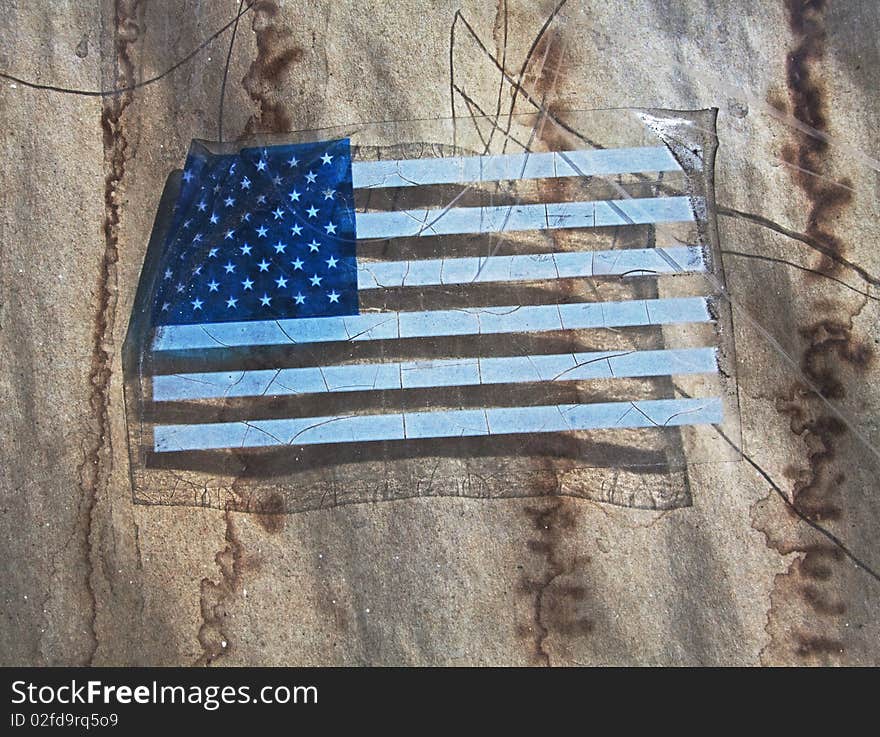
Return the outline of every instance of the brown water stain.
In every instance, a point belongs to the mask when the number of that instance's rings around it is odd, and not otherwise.
[[[267,496],[266,500],[261,500],[259,510],[256,515],[257,521],[264,530],[271,534],[276,534],[282,531],[285,527],[286,519],[285,501],[281,494],[274,492]]]
[[[231,608],[242,591],[245,573],[259,570],[261,562],[258,558],[247,554],[237,532],[232,511],[226,510],[224,514],[225,528],[223,549],[217,552],[214,558],[220,573],[219,579],[215,581],[208,577],[202,579],[200,585],[200,609],[202,621],[198,634],[198,640],[202,648],[202,654],[194,664],[200,666],[209,666],[232,651],[233,646],[227,627]]]
[[[847,477],[839,468],[838,450],[848,431],[843,422],[829,410],[813,388],[832,401],[846,398],[848,382],[873,362],[873,350],[853,334],[853,317],[840,305],[819,299],[810,308],[821,316],[798,331],[803,344],[800,367],[808,382],[797,381],[777,401],[777,410],[788,419],[791,432],[802,440],[806,454],[806,468],[787,467],[787,476],[793,480],[791,501],[807,518],[818,523],[842,524],[845,516],[842,489]],[[840,663],[846,649],[841,634],[841,618],[848,612],[844,596],[847,567],[841,551],[820,542],[801,525],[791,524],[796,514],[782,505],[768,505],[766,500],[753,507],[753,526],[765,533],[767,544],[782,554],[800,553],[793,564],[775,579],[765,628],[771,640],[760,654],[764,663],[800,661],[814,664]],[[821,75],[826,43],[825,0],[783,0],[795,45],[786,57],[786,76],[791,114],[816,130],[827,131],[829,126],[825,84]],[[808,173],[821,171],[827,163],[828,142],[796,130],[782,156],[796,168],[791,175],[809,202],[805,235],[825,248],[815,269],[829,275],[841,265],[831,256],[844,254],[845,242],[834,233],[834,223],[853,196],[847,178],[835,183]]]
[[[591,560],[586,556],[572,555],[567,549],[567,540],[572,539],[577,528],[577,505],[567,498],[555,497],[542,504],[525,506],[524,513],[536,534],[527,543],[528,550],[534,556],[528,571],[524,566],[517,591],[532,600],[532,617],[529,624],[518,627],[518,636],[529,644],[531,658],[535,663],[550,666],[551,658],[546,646],[548,637],[552,634],[575,637],[592,633],[595,622],[580,613],[581,604],[588,597],[588,589],[577,579],[582,579],[582,568]]]
[[[817,130],[828,130],[828,119],[825,88],[820,75],[826,44],[825,18],[826,0],[785,0],[790,29],[796,40],[796,45],[786,56],[786,76],[792,115]],[[799,131],[794,133],[795,140],[784,147],[782,155],[787,162],[800,168],[792,171],[793,179],[806,195],[810,204],[807,220],[806,234],[821,241],[836,253],[841,254],[845,251],[843,241],[832,232],[833,220],[852,199],[850,179],[829,182],[807,172],[819,172],[824,166],[828,142]],[[823,255],[817,268],[825,273],[833,273],[838,267],[838,263]]]
[[[293,42],[293,33],[284,27],[279,4],[273,0],[255,0],[252,4],[252,28],[256,37],[257,53],[242,81],[244,88],[259,108],[259,113],[251,116],[239,138],[244,138],[257,133],[278,133],[291,131],[292,120],[285,103],[284,81],[291,65],[303,58],[305,51]]]
[[[112,469],[113,455],[110,422],[110,384],[113,371],[112,364],[115,351],[112,333],[117,303],[117,264],[119,259],[120,189],[125,172],[128,144],[122,122],[123,114],[133,100],[130,92],[104,99],[100,120],[104,158],[104,218],[102,226],[104,249],[100,259],[97,289],[97,303],[91,331],[93,346],[89,369],[89,385],[90,431],[83,442],[83,460],[78,467],[80,512],[84,529],[82,537],[86,573],[84,582],[90,610],[90,651],[85,663],[91,664],[98,649],[97,612],[98,606],[95,558],[101,555],[95,517],[101,494],[106,491]],[[113,85],[124,87],[134,83],[136,74],[130,52],[143,33],[141,0],[117,0],[114,5]]]

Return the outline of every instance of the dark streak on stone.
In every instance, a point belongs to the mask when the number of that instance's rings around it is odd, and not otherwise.
[[[583,585],[563,582],[556,583],[563,577],[575,574],[580,566],[588,561],[586,557],[576,556],[567,560],[563,549],[566,536],[570,536],[577,526],[576,507],[568,499],[557,497],[540,506],[526,506],[524,511],[537,535],[528,541],[528,549],[540,558],[541,572],[537,575],[523,574],[519,588],[521,593],[533,599],[533,613],[531,625],[519,627],[518,636],[531,642],[531,653],[534,661],[550,667],[551,663],[550,655],[546,648],[546,641],[551,631],[565,635],[581,635],[590,633],[594,626],[593,621],[577,614],[577,604],[587,598],[587,589]]]
[[[278,94],[285,74],[291,65],[304,57],[304,50],[292,43],[292,32],[275,24],[281,10],[274,0],[257,0],[251,4],[253,9],[252,27],[256,36],[257,54],[242,82],[251,99],[259,106],[260,112],[249,119],[242,134],[242,138],[258,133],[275,133],[286,132],[291,129],[291,118]]]
[[[243,548],[237,536],[231,511],[227,510],[224,516],[226,525],[225,532],[225,547],[215,555],[214,560],[220,570],[220,579],[216,583],[207,577],[202,579],[200,587],[200,609],[203,622],[197,636],[203,652],[195,665],[208,666],[230,651],[230,640],[224,628],[228,613],[228,609],[241,587],[243,568]]]
[[[539,557],[542,563],[540,573],[533,576],[524,574],[520,583],[520,592],[533,598],[532,626],[520,627],[520,636],[531,643],[531,655],[536,662],[549,667],[552,662],[546,647],[546,641],[551,631],[569,635],[590,633],[594,625],[589,619],[579,618],[574,610],[578,602],[585,598],[587,592],[583,586],[560,583],[556,585],[558,578],[575,572],[576,562],[566,560],[561,547],[565,536],[576,528],[576,514],[574,505],[565,498],[557,497],[543,506],[527,506],[524,511],[538,535],[527,542],[528,550]],[[556,88],[563,76],[562,44],[553,43],[553,36],[543,34],[543,29],[532,48],[532,54],[522,69],[521,79],[534,90],[548,110],[552,110]],[[560,138],[559,128],[542,113],[537,120],[534,139],[541,149],[552,150],[569,148]],[[541,200],[556,201],[558,181],[546,180],[540,184]],[[554,249],[558,235],[557,231],[549,230],[544,232],[549,248]],[[548,470],[554,471],[554,464],[543,461]]]
[[[117,301],[117,279],[116,266],[119,256],[119,188],[125,172],[127,144],[121,117],[133,98],[129,93],[104,100],[101,118],[105,171],[104,194],[104,251],[101,258],[97,289],[97,306],[92,329],[93,348],[89,372],[90,390],[88,400],[93,422],[92,435],[83,442],[84,458],[78,469],[81,497],[84,503],[84,554],[86,561],[86,588],[89,597],[92,641],[87,663],[91,664],[98,649],[97,614],[98,605],[93,557],[97,546],[94,519],[99,493],[106,488],[112,467],[112,444],[109,411],[109,392],[114,351],[112,333]],[[114,84],[133,85],[135,77],[130,51],[141,35],[140,16],[140,0],[117,0],[114,6]]]
[[[832,662],[846,649],[836,634],[836,620],[846,613],[846,603],[840,600],[844,559],[839,551],[806,538],[780,539],[770,531],[777,525],[767,518],[758,528],[764,531],[769,545],[784,554],[797,551],[803,554],[785,572],[776,576],[766,628],[771,639],[761,658],[786,662],[791,652],[798,658]],[[816,393],[799,381],[777,403],[778,411],[789,418],[791,432],[801,438],[806,448],[807,468],[793,474],[792,506],[811,521],[840,522],[844,513],[839,490],[846,477],[834,468],[839,441],[848,432],[842,421],[828,412]],[[824,88],[816,73],[824,57],[826,34],[824,19],[826,0],[784,0],[788,20],[796,45],[786,56],[786,79],[793,116],[822,132],[829,128]],[[805,344],[800,364],[804,376],[830,401],[846,398],[846,383],[841,373],[845,365],[852,370],[863,370],[872,362],[872,349],[853,336],[852,316],[847,320],[823,317],[798,331]],[[829,182],[794,169],[792,177],[811,203],[803,241],[821,245],[821,255],[815,270],[828,275],[846,263],[843,242],[832,232],[832,222],[852,199],[849,180]],[[822,170],[829,144],[798,131],[782,154],[789,163],[811,173]],[[813,306],[819,313],[836,311],[836,305],[816,302]],[[810,632],[802,631],[804,621],[810,622]]]
[[[802,588],[802,596],[812,607],[817,613],[826,615],[830,614],[840,616],[846,612],[846,607],[842,602],[834,601],[829,601],[826,597],[816,586],[811,585],[807,585]]]
[[[286,516],[285,513],[285,500],[279,493],[275,492],[268,496],[266,500],[261,503],[261,506],[256,518],[258,522],[265,531],[274,534],[278,533],[284,529]]]
[[[818,130],[826,131],[828,122],[823,86],[813,72],[813,66],[821,63],[824,56],[826,33],[824,25],[825,0],[785,0],[790,27],[798,43],[788,54],[786,60],[786,78],[794,117]],[[843,243],[829,230],[829,223],[852,198],[852,192],[833,182],[829,183],[806,172],[821,171],[828,146],[827,142],[798,131],[794,133],[796,141],[783,149],[783,159],[805,171],[793,170],[793,177],[798,185],[806,194],[811,204],[805,234],[822,242],[839,254],[844,252]],[[831,258],[823,257],[818,268],[823,271],[833,272],[837,265]],[[839,184],[851,188],[851,182],[844,178]]]
[[[817,656],[842,653],[844,649],[843,643],[837,639],[800,633],[795,636],[795,640],[797,644],[796,654],[802,658],[806,658],[812,656]]]
[[[819,321],[800,331],[801,336],[809,343],[802,357],[802,370],[828,399],[843,399],[846,394],[845,387],[836,371],[835,358],[861,370],[867,369],[872,362],[873,352],[870,346],[853,338],[851,327],[837,320],[828,319]]]

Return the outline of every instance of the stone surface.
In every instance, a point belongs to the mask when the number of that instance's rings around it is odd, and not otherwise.
[[[119,354],[156,206],[168,171],[180,166],[191,138],[215,138],[230,28],[162,79],[129,93],[101,98],[33,88],[0,79],[2,229],[0,233],[0,449],[2,543],[0,661],[4,664],[875,664],[880,663],[878,454],[877,251],[873,246],[878,214],[877,90],[879,6],[873,2],[589,2],[341,2],[312,4],[258,0],[240,20],[226,80],[223,129],[226,138],[374,120],[449,116],[465,114],[473,104],[494,112],[501,78],[491,54],[551,109],[632,106],[719,110],[716,188],[728,286],[732,295],[746,461],[691,466],[692,507],[656,513],[567,499],[504,500],[418,499],[267,518],[207,509],[134,506],[130,496]],[[239,3],[107,1],[98,4],[10,2],[0,18],[0,71],[37,83],[84,89],[126,87],[162,73],[230,21]],[[836,536],[837,544],[794,514],[758,468],[811,520]],[[819,130],[830,144],[799,131],[791,116]],[[809,383],[830,398],[831,406],[805,388]]]

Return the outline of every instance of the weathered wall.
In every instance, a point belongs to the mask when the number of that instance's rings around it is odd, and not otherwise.
[[[227,77],[223,124],[226,137],[372,120],[450,115],[450,75],[458,115],[474,104],[495,110],[499,78],[491,53],[557,109],[626,106],[720,109],[716,187],[728,283],[742,309],[734,312],[745,451],[752,462],[697,465],[691,472],[694,507],[659,514],[563,499],[498,501],[423,499],[266,518],[207,510],[132,506],[130,502],[119,354],[155,209],[168,170],[180,166],[191,137],[215,138],[229,30],[160,81],[124,95],[94,98],[0,82],[3,199],[0,268],[0,362],[3,540],[1,661],[24,664],[305,664],[878,663],[880,581],[789,509],[756,467],[872,570],[880,569],[876,488],[878,427],[876,250],[873,246],[878,214],[876,152],[879,6],[866,0],[565,2],[531,56],[527,54],[557,2],[342,2],[314,4],[259,0],[240,21]],[[0,19],[0,70],[34,82],[88,89],[128,86],[166,70],[234,17],[237,2],[107,0],[95,8],[74,2],[6,3]],[[827,134],[832,142],[805,135],[768,110],[769,104]],[[850,428],[805,386],[817,384],[855,424]],[[792,366],[768,340],[769,333],[793,359]],[[474,43],[462,18],[482,39],[487,52]]]

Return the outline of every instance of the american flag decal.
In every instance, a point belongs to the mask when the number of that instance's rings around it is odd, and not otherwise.
[[[420,495],[507,496],[573,492],[576,478],[590,485],[589,468],[616,468],[633,476],[660,474],[708,443],[703,434],[727,423],[733,406],[720,363],[729,359],[718,325],[717,264],[707,237],[706,142],[683,150],[659,138],[650,145],[588,147],[482,154],[422,146],[369,146],[341,138],[251,147],[218,154],[194,143],[177,188],[168,187],[164,200],[176,199],[159,246],[152,244],[127,342],[127,384],[133,480],[136,500],[293,511],[350,502]],[[625,492],[635,506],[676,506],[680,497],[640,502],[638,489]],[[568,476],[569,489],[559,486],[560,470]]]

